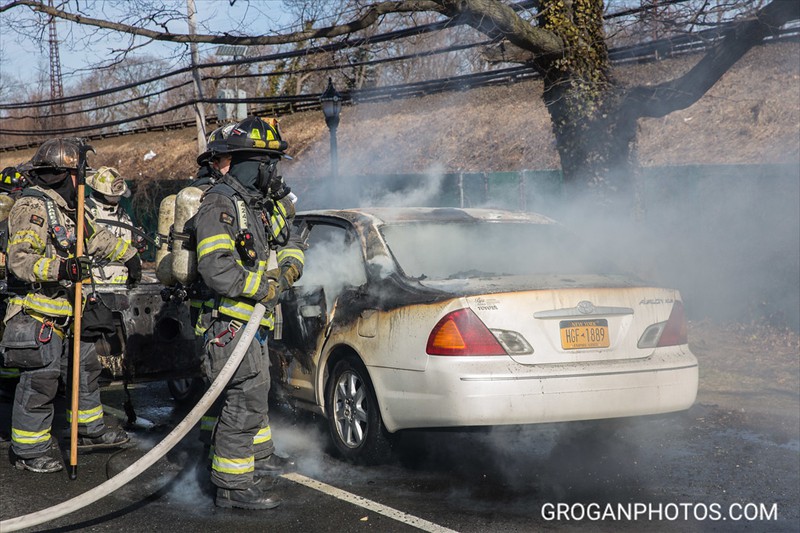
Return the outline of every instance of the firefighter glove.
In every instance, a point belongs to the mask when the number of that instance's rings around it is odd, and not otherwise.
[[[129,287],[135,285],[141,281],[142,275],[142,271],[141,260],[137,254],[128,259],[124,264],[128,271],[128,278],[126,283]]]
[[[302,265],[295,261],[291,261],[281,265],[281,272],[279,280],[283,290],[287,289],[293,286],[296,281],[302,276]]]
[[[267,279],[268,287],[266,295],[259,301],[266,307],[267,311],[272,311],[276,307],[282,291],[281,285],[276,279]]]
[[[92,259],[87,256],[81,256],[77,257],[73,257],[62,260],[59,266],[58,277],[59,280],[68,280],[72,282],[76,282],[81,281],[90,277],[92,265]]]

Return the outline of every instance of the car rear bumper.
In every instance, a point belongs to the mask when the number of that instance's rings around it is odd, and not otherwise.
[[[688,409],[695,401],[698,385],[698,371],[697,360],[687,347],[660,348],[650,357],[638,360],[616,361],[533,366],[517,364],[505,357],[431,357],[424,373],[374,367],[369,369],[379,395],[379,401],[385,425],[391,431],[410,428],[483,426],[529,424],[650,415]]]

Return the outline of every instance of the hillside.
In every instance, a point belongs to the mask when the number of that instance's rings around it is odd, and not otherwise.
[[[439,171],[497,171],[559,168],[548,116],[541,100],[541,82],[530,81],[506,86],[491,87],[378,104],[366,104],[344,107],[338,136],[341,172],[355,174]],[[800,43],[783,43],[756,48],[749,53],[695,105],[661,119],[648,119],[640,121],[639,158],[645,166],[736,163],[797,162],[800,158]],[[193,129],[118,137],[94,142],[98,155],[92,158],[92,166],[115,165],[130,179],[180,179],[190,177],[195,169],[196,146]],[[289,153],[296,159],[283,167],[287,178],[302,179],[326,174],[329,162],[329,138],[322,114],[318,111],[285,116],[281,120],[283,134],[290,144]],[[698,57],[685,57],[654,63],[624,66],[615,70],[615,76],[626,84],[655,83],[680,75],[695,63]],[[0,154],[0,167],[29,160],[32,150]],[[158,156],[146,162],[143,155],[152,149]]]

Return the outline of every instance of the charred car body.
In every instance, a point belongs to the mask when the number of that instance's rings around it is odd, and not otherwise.
[[[599,263],[596,256],[573,244],[575,238],[554,221],[540,215],[476,209],[388,208],[297,213],[296,224],[308,232],[305,274],[281,300],[282,320],[271,342],[274,376],[295,406],[325,415],[335,447],[345,459],[369,463],[383,460],[391,447],[392,433],[405,429],[515,425],[648,415],[688,409],[695,400],[698,382],[697,361],[688,348],[682,302],[677,290],[658,288]]]

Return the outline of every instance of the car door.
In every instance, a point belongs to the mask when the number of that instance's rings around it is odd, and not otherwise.
[[[337,298],[346,289],[363,285],[366,281],[363,255],[359,240],[351,226],[334,220],[297,217],[293,231],[307,231],[304,273],[294,286],[281,297],[280,318],[270,344],[271,352],[280,358],[280,365],[284,369],[282,381],[289,382],[292,394],[313,402],[312,377],[327,338],[331,316]]]

